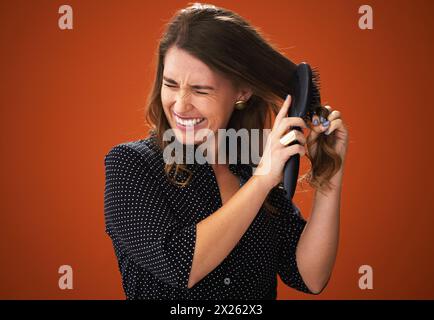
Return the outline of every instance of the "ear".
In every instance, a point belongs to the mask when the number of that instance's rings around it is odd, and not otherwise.
[[[238,93],[238,100],[248,101],[253,94],[253,90],[249,87],[244,87],[240,89]]]

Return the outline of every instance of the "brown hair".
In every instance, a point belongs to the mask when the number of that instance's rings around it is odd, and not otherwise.
[[[170,47],[175,46],[186,51],[206,64],[210,69],[223,75],[233,83],[235,87],[246,85],[252,89],[253,93],[243,110],[235,109],[228,123],[227,129],[232,128],[236,130],[246,128],[250,134],[250,129],[263,129],[272,127],[271,118],[277,114],[283,99],[294,91],[292,83],[294,72],[297,65],[288,59],[257,30],[244,19],[232,11],[209,4],[190,3],[188,7],[177,11],[167,25],[158,47],[156,76],[153,88],[148,98],[146,112],[146,119],[151,126],[151,133],[155,134],[159,147],[163,150],[169,142],[163,141],[163,133],[171,128],[165,116],[160,97],[165,56]],[[339,169],[342,164],[341,158],[333,151],[334,135],[327,136],[321,133],[317,139],[318,146],[314,159],[306,154],[311,163],[311,170],[298,181],[306,179],[312,187],[329,187],[329,180]],[[181,172],[192,175],[184,163],[165,164],[165,171],[171,182],[181,187],[185,186],[190,180],[180,183],[175,179],[171,177],[170,172],[175,168],[175,176]],[[315,108],[318,115],[328,116],[329,110],[319,105]],[[264,204],[269,213],[276,213],[275,209],[269,202],[268,196]]]

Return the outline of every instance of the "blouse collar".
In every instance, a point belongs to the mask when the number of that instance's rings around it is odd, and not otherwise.
[[[229,166],[230,171],[237,176],[247,180],[251,176],[253,171],[252,169],[252,165],[246,164],[241,163],[240,159],[236,159],[236,163],[230,163]],[[211,165],[206,161],[202,164],[195,161],[192,163],[186,163],[187,168],[193,172],[199,171],[205,168],[211,171]],[[162,154],[162,151],[158,147],[156,141],[156,135],[152,133],[149,137],[149,140],[153,146],[157,150]],[[198,146],[195,145],[194,150],[195,152]]]

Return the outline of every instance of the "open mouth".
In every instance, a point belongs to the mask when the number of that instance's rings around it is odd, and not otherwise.
[[[205,121],[205,118],[199,118],[183,119],[175,115],[174,116],[175,120],[178,126],[180,126],[184,128],[192,128],[196,126],[197,126]]]

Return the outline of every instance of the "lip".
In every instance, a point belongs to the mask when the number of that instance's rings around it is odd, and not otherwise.
[[[201,116],[189,117],[182,116],[173,111],[173,114],[178,117],[182,119],[186,119],[186,120],[190,119],[205,118]]]

